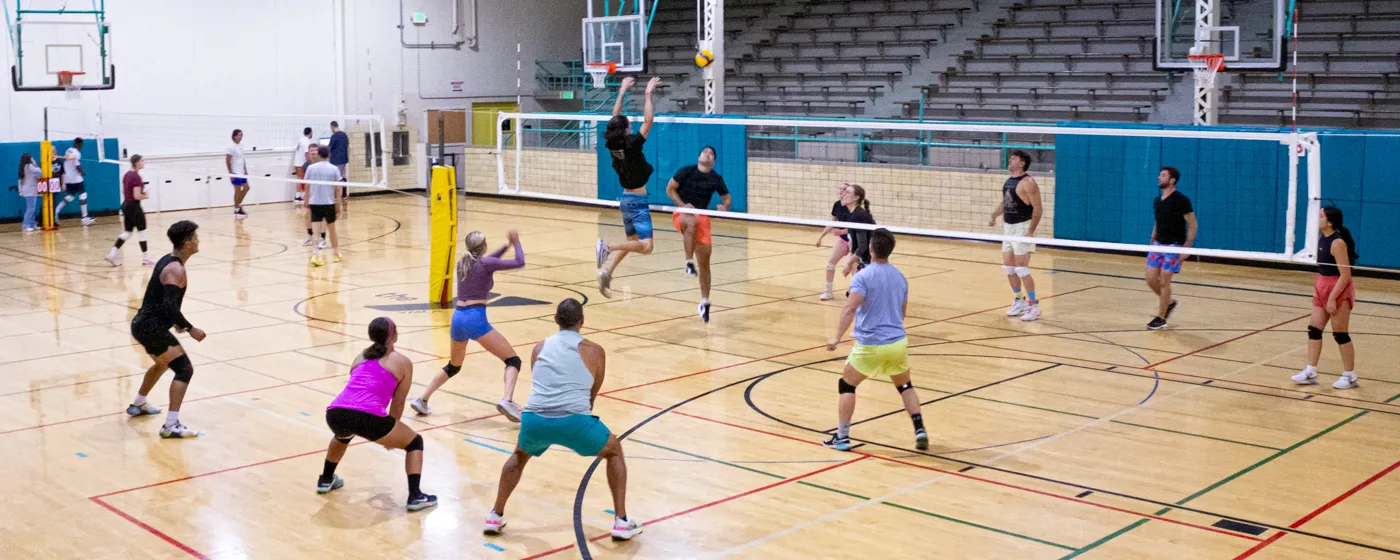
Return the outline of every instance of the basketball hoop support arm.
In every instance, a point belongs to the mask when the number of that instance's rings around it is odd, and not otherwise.
[[[703,69],[705,114],[724,114],[724,81],[725,73],[723,0],[698,0],[697,12],[701,20],[701,28],[697,43],[701,50],[709,50],[713,58],[712,63]]]
[[[1195,39],[1194,44],[1199,50],[1199,54],[1219,54],[1200,47],[1215,47],[1219,34],[1211,29],[1219,25],[1219,13],[1215,8],[1216,0],[1195,0]],[[1193,90],[1194,124],[1198,126],[1215,126],[1218,122],[1218,83],[1212,80],[1210,84],[1195,85]]]

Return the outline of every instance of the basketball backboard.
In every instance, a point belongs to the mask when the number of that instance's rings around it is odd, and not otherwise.
[[[589,64],[614,63],[616,72],[644,72],[646,63],[645,50],[649,25],[646,12],[647,3],[639,0],[615,0],[617,10],[613,11],[612,2],[603,0],[600,13],[595,13],[595,0],[585,0],[588,4],[587,16],[583,20],[582,30],[583,62]]]
[[[94,4],[92,9],[70,8],[64,0],[16,0],[16,9],[11,19],[7,21],[15,50],[14,64],[10,70],[12,85],[15,91],[60,91],[65,89],[59,82],[59,72],[80,73],[82,84],[74,89],[89,90],[114,89],[116,79],[112,56],[111,29],[105,18],[105,11]]]
[[[1259,69],[1278,70],[1283,68],[1284,55],[1282,42],[1287,16],[1285,0],[1267,0],[1248,2],[1227,2],[1223,0],[1156,0],[1156,67],[1160,69],[1191,69],[1188,55],[1199,45],[1199,54],[1224,54],[1226,69]],[[1198,21],[1199,10],[1204,10],[1202,21]]]

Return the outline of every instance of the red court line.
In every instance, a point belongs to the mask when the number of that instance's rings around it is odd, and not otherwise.
[[[1289,529],[1297,529],[1338,504],[1400,467],[1400,460],[1389,466],[1308,514],[1289,525]],[[1279,532],[1236,557],[1235,560],[1241,560],[1251,556],[1287,535],[1287,532]]]
[[[644,522],[642,526],[647,527],[671,519],[731,501],[807,478],[870,458],[868,455],[862,455],[853,459],[799,475],[700,505],[678,512],[673,513]],[[574,548],[576,545],[569,545],[528,557],[524,560],[536,559]],[[610,532],[589,538],[589,542],[594,542],[610,536]]]
[[[1261,332],[1267,331],[1301,319],[1310,317],[1310,314],[1304,314],[1297,317],[1276,324],[1265,328],[1250,332],[1216,343],[1155,363],[1144,366],[1143,369],[1151,369],[1161,365],[1205,351],[1225,345],[1238,340],[1252,336]]]
[[[91,497],[90,500],[103,507],[161,539],[194,557],[203,560],[207,560],[208,557],[204,555],[155,528],[147,524],[142,522],[134,517],[100,499],[100,497]]]
[[[975,481],[982,482],[1094,507],[1198,529],[1258,542],[1259,538],[1240,534],[1212,527],[1194,524],[1130,510],[1099,503],[984,478],[930,466],[913,463],[894,458],[853,451],[853,453],[866,457],[882,460]],[[746,426],[716,420],[701,416],[673,411],[674,414],[772,436],[783,438],[811,445],[821,445],[820,443],[784,434],[780,434]],[[610,396],[608,398],[652,409],[661,409],[651,405]]]

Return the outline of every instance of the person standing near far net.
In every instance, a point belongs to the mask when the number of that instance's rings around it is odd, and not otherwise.
[[[566,447],[581,456],[598,457],[606,461],[607,480],[612,494],[615,520],[610,534],[614,541],[628,541],[642,532],[642,525],[629,517],[625,502],[627,470],[620,440],[592,413],[593,404],[605,378],[605,351],[601,346],[584,338],[580,333],[584,321],[583,304],[576,299],[565,299],[557,307],[555,320],[560,329],[556,334],[535,345],[532,355],[532,389],[525,408],[516,448],[502,469],[495,502],[485,521],[483,534],[499,535],[505,526],[505,506],[522,477],[525,466],[532,457],[539,457],[553,445]]]
[[[81,224],[85,226],[96,222],[88,215],[87,195],[84,182],[85,171],[81,164],[81,149],[84,143],[82,138],[75,138],[71,147],[65,151],[63,167],[63,182],[65,186],[65,196],[55,209],[54,214],[54,221],[56,225],[63,208],[77,198],[80,204],[81,218]]]
[[[38,229],[36,221],[36,211],[38,204],[38,183],[43,170],[36,164],[32,154],[24,153],[21,157],[19,168],[19,183],[18,188],[20,196],[25,199],[25,208],[22,223],[23,232],[32,232]]]
[[[343,260],[338,248],[338,237],[336,227],[340,190],[336,184],[326,184],[341,181],[339,170],[332,164],[324,161],[331,153],[328,147],[319,147],[305,175],[305,180],[312,181],[309,185],[308,206],[312,229],[311,240],[324,229],[328,234],[334,262],[339,263]],[[325,261],[320,255],[323,246],[318,245],[313,248],[310,264],[315,267],[326,265]]]
[[[349,144],[348,135],[341,130],[337,121],[331,121],[330,125],[332,133],[329,143],[330,154],[329,159],[330,164],[336,167],[340,175],[338,182],[348,182]],[[337,204],[342,216],[348,214],[348,201],[349,193],[348,186],[341,186],[341,196]]]
[[[304,127],[302,136],[297,142],[297,146],[293,154],[293,174],[298,179],[305,179],[305,172],[308,165],[308,153],[311,147],[313,132],[312,127]],[[304,183],[298,183],[293,205],[297,207],[304,205],[308,186]]]
[[[1316,383],[1317,367],[1322,349],[1323,328],[1330,322],[1333,330],[1333,338],[1338,345],[1344,371],[1333,385],[1334,389],[1350,389],[1358,386],[1358,379],[1355,373],[1355,353],[1348,330],[1350,316],[1356,301],[1352,267],[1359,257],[1356,243],[1348,229],[1344,225],[1344,217],[1341,210],[1333,206],[1320,209],[1317,267],[1311,317],[1308,328],[1308,361],[1306,367],[1291,378],[1295,383],[1308,385]]]
[[[636,81],[629,76],[621,82],[612,117],[608,122],[604,132],[605,146],[612,155],[612,166],[617,174],[624,192],[618,198],[627,241],[611,245],[599,238],[596,247],[596,260],[600,293],[607,298],[613,297],[610,286],[613,272],[628,253],[650,254],[653,250],[653,230],[646,186],[654,170],[642,151],[653,124],[654,118],[653,92],[660,83],[660,78],[654,77],[647,83],[644,110],[644,120],[637,134],[632,134],[629,120],[622,112],[625,96]]]
[[[200,433],[179,422],[179,412],[194,371],[191,361],[170,329],[175,328],[180,332],[188,332],[196,342],[204,341],[205,332],[191,325],[181,312],[182,301],[188,287],[186,265],[191,257],[199,251],[198,225],[189,221],[179,221],[169,227],[167,234],[173,245],[172,252],[164,256],[156,263],[141,305],[131,323],[131,335],[156,362],[146,372],[135,399],[126,412],[133,417],[158,414],[162,411],[147,401],[147,396],[166,369],[176,372],[169,390],[169,409],[166,420],[159,433],[161,438],[196,438]]]
[[[895,237],[887,229],[879,228],[870,233],[873,261],[852,278],[849,297],[840,317],[838,329],[826,346],[828,351],[834,351],[853,321],[855,344],[849,355],[841,378],[838,382],[839,406],[839,421],[836,434],[823,443],[826,447],[847,452],[853,447],[849,436],[856,403],[856,389],[861,382],[870,377],[887,377],[897,389],[913,424],[917,450],[928,449],[928,437],[923,422],[920,402],[911,380],[904,318],[907,314],[908,282],[901,272],[888,262],[895,245]]]
[[[243,132],[239,129],[235,129],[231,136],[233,142],[228,149],[226,155],[226,167],[230,175],[239,175],[243,177],[229,177],[234,190],[234,215],[236,219],[244,219],[248,216],[241,206],[250,188],[248,184],[246,158],[241,143]]]
[[[682,167],[668,183],[667,194],[677,207],[695,209],[706,209],[715,193],[722,198],[718,211],[729,211],[732,200],[723,178],[714,168],[717,150],[711,146],[706,146],[701,149],[696,165]],[[712,253],[711,221],[709,216],[676,211],[673,215],[673,225],[683,238],[685,258],[685,275],[696,276],[698,272],[701,297],[697,312],[705,323],[709,323],[711,276],[710,258]]]
[[[346,386],[326,409],[326,421],[333,433],[317,485],[317,494],[326,494],[344,486],[344,480],[334,473],[354,437],[358,436],[389,449],[402,449],[406,450],[405,468],[408,484],[407,510],[413,512],[437,506],[437,497],[421,491],[420,484],[423,461],[424,439],[401,420],[406,397],[412,384],[413,364],[409,358],[395,351],[397,328],[390,318],[380,317],[372,320],[367,331],[373,344],[359,354],[351,367],[350,378]]]
[[[1197,222],[1190,200],[1176,188],[1181,174],[1175,167],[1163,167],[1159,174],[1160,196],[1154,197],[1153,204],[1155,222],[1150,245],[1172,247],[1191,247],[1197,234]],[[1159,305],[1158,314],[1146,325],[1149,330],[1158,330],[1168,326],[1167,321],[1179,302],[1171,298],[1173,276],[1181,271],[1182,259],[1181,254],[1166,252],[1150,252],[1147,257],[1146,283],[1158,295]]]
[[[1033,160],[1027,152],[1016,150],[1011,153],[1007,161],[1007,169],[1010,175],[1002,187],[1003,198],[992,213],[988,226],[994,226],[998,217],[1002,217],[1004,221],[1003,234],[1008,236],[1033,237],[1041,219],[1043,211],[1038,183],[1027,173]],[[1035,250],[1033,242],[1003,241],[1003,271],[1007,276],[1014,295],[1013,305],[1006,312],[1006,316],[1017,316],[1024,321],[1035,321],[1041,314],[1035,286],[1029,267],[1031,256]],[[1022,297],[1022,287],[1026,290],[1026,297]]]
[[[150,258],[148,251],[146,218],[140,201],[148,198],[145,188],[145,184],[138,172],[144,167],[143,157],[137,153],[129,158],[131,169],[124,176],[122,182],[122,200],[121,211],[123,219],[123,228],[105,260],[115,267],[120,266],[118,255],[120,248],[135,232],[142,252],[142,265],[153,266],[157,263]]]

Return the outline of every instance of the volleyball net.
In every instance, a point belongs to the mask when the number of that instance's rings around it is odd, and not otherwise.
[[[1205,257],[1303,263],[1315,263],[1317,216],[1322,201],[1321,147],[1314,133],[1083,124],[1055,126],[874,120],[747,117],[657,116],[643,151],[655,170],[647,186],[653,210],[802,226],[868,229],[873,226],[831,221],[832,206],[843,183],[862,185],[878,225],[896,233],[995,242],[1033,242],[1042,246],[1145,253],[1156,250],[1149,242],[1155,222],[1152,199],[1160,195],[1158,175],[1165,166],[1180,170],[1178,190],[1190,198],[1200,227],[1194,246],[1172,251]],[[615,207],[621,190],[601,133],[611,115],[564,113],[500,113],[497,120],[495,192],[508,196]],[[1001,223],[988,225],[993,211],[1002,203],[1007,162],[1018,151],[1031,155],[1030,174],[1039,185],[1043,209],[1034,238],[1004,235]],[[735,202],[730,210],[677,208],[666,194],[666,185],[679,168],[694,164],[703,147],[716,149],[715,170],[723,176]],[[643,124],[641,115],[629,115],[634,133]]]

